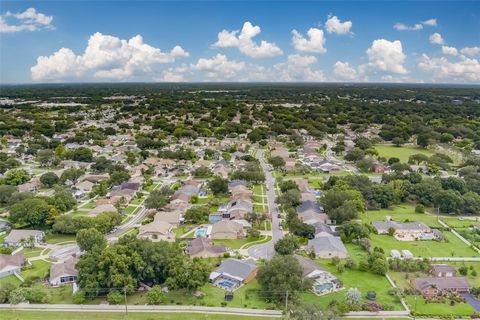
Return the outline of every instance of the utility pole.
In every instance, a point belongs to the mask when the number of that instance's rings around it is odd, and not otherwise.
[[[124,289],[124,294],[125,308],[125,312],[127,316],[128,314],[127,299],[126,291],[127,292],[126,287],[125,286]]]
[[[285,312],[288,312],[288,298],[289,292],[287,289],[286,294],[285,308]]]

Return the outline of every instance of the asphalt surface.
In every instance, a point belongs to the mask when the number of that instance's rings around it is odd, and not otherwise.
[[[265,174],[266,182],[265,182],[267,189],[266,191],[268,208],[271,218],[272,240],[266,243],[255,245],[249,248],[248,251],[249,256],[255,259],[265,259],[270,260],[275,254],[274,245],[277,241],[283,237],[283,233],[279,226],[280,220],[278,217],[279,211],[276,203],[275,202],[276,195],[275,194],[275,180],[264,157],[264,150],[259,149],[256,154],[257,159],[258,159],[263,170]]]

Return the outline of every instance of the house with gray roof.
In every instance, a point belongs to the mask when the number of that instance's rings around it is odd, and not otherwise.
[[[45,235],[44,231],[36,230],[28,230],[12,229],[9,234],[4,240],[4,245],[11,247],[18,247],[22,246],[31,239],[33,240],[33,245],[36,246],[42,242]]]
[[[317,258],[332,258],[336,257],[341,258],[345,258],[348,256],[348,252],[342,241],[339,237],[332,236],[320,236],[313,239],[309,240],[307,246],[310,251],[314,252]]]
[[[389,234],[391,229],[393,232],[393,236],[398,240],[403,241],[426,240],[430,240],[437,239],[438,235],[436,236],[432,229],[422,222],[408,222],[402,223],[394,221],[374,221],[372,224],[378,234]]]
[[[78,272],[76,269],[76,265],[79,259],[73,256],[60,263],[52,264],[50,268],[50,273],[49,282],[51,286],[58,286],[62,285],[76,282],[78,276]]]
[[[249,282],[255,278],[257,270],[256,262],[252,260],[242,260],[230,258],[223,261],[217,269],[210,274],[209,279],[214,285],[223,289],[230,291],[232,291],[238,288],[242,285]]]
[[[27,261],[25,256],[22,252],[14,255],[3,254],[0,254],[0,278],[6,277],[13,274],[17,273],[18,274]]]
[[[216,257],[222,257],[226,251],[225,246],[221,245],[214,245],[211,239],[205,237],[199,236],[191,241],[190,240],[186,248],[186,253],[191,257],[199,257],[203,258]]]

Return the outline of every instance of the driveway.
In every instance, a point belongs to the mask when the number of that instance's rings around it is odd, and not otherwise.
[[[256,154],[257,159],[258,159],[263,170],[265,175],[266,181],[265,183],[267,187],[266,193],[267,197],[267,201],[269,212],[271,216],[272,224],[272,240],[266,243],[253,246],[248,249],[249,256],[255,259],[271,259],[275,254],[274,245],[276,241],[283,237],[283,233],[280,229],[278,215],[279,213],[277,205],[275,202],[275,180],[264,157],[264,150],[259,149]]]
[[[475,311],[479,312],[480,310],[480,302],[473,294],[469,293],[464,293],[460,295],[475,309]]]

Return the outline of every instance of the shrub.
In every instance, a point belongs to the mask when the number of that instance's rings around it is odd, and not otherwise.
[[[116,305],[121,304],[123,300],[123,295],[119,292],[115,290],[110,292],[109,293],[107,296],[107,301],[110,303],[108,304]]]
[[[423,204],[417,204],[415,208],[415,212],[418,213],[423,213],[425,212],[425,208]]]

